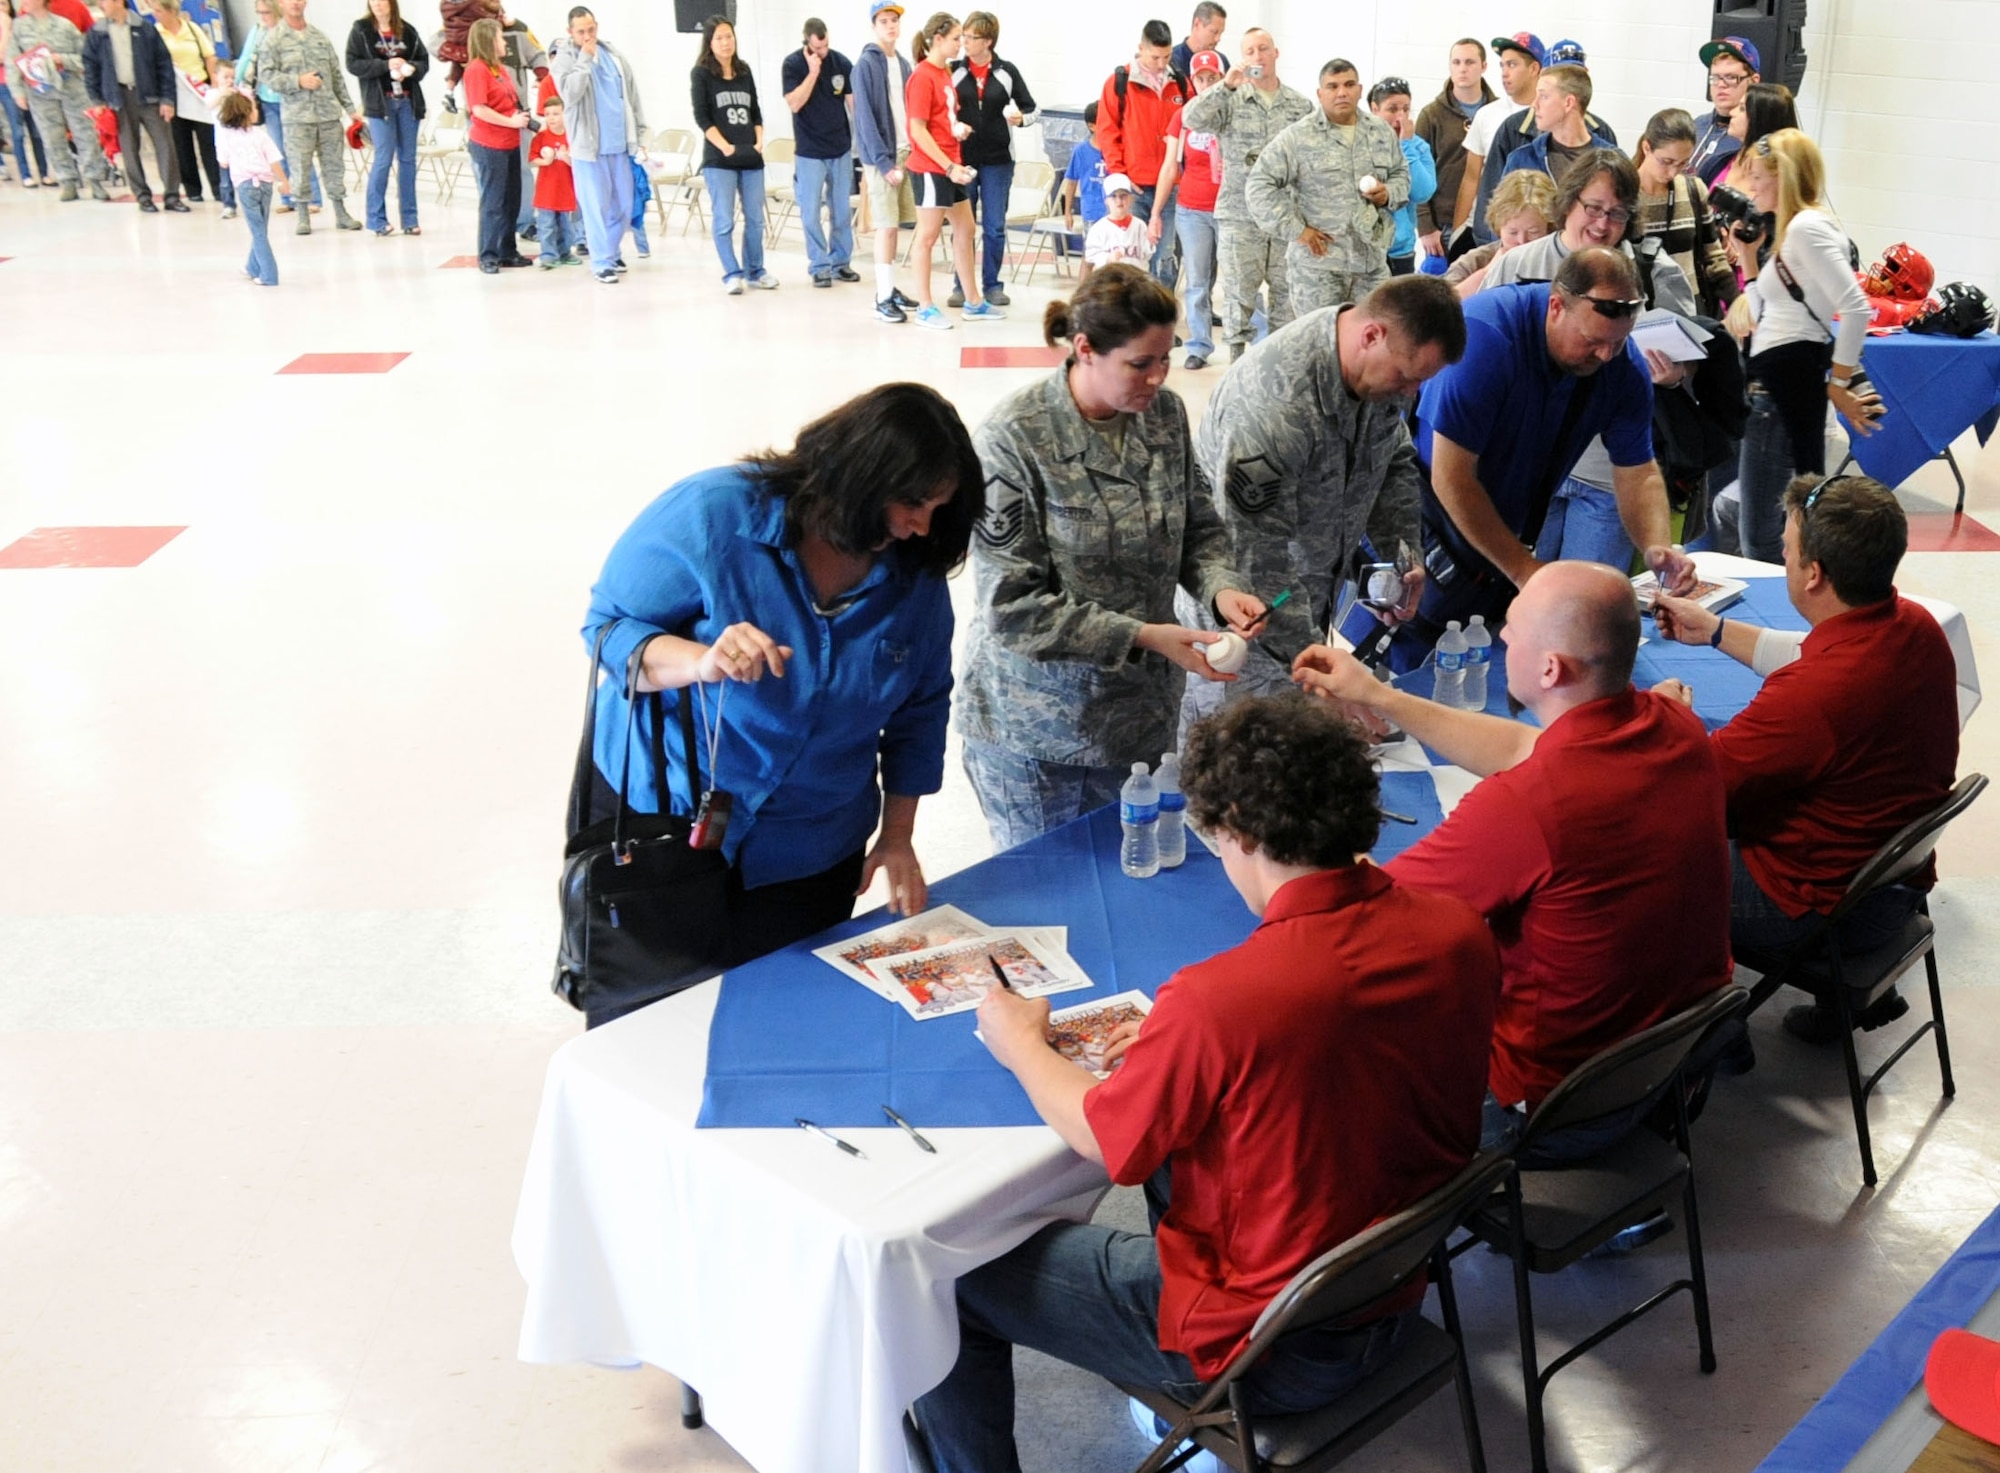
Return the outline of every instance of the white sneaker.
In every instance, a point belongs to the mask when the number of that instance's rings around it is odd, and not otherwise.
[[[767,273],[763,273],[749,280],[749,286],[761,290],[776,290],[780,283],[776,278]]]
[[[745,289],[743,278],[739,277],[731,277],[724,283],[724,289],[727,295],[742,295]]]
[[[1135,1398],[1128,1398],[1128,1406],[1132,1422],[1137,1430],[1151,1443],[1157,1444],[1171,1429],[1171,1425],[1162,1426],[1161,1421],[1152,1410]],[[1181,1467],[1189,1473],[1223,1473],[1223,1467],[1215,1455],[1205,1450],[1199,1450]]]

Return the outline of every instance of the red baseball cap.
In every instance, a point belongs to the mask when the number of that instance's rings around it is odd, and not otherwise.
[[[1189,71],[1190,77],[1204,71],[1211,71],[1221,75],[1226,71],[1219,54],[1213,50],[1206,50],[1195,54],[1190,58]]]
[[[1925,1370],[1925,1387],[1936,1410],[1951,1423],[1988,1442],[2000,1443],[2000,1343],[1960,1329],[1946,1329],[1931,1347]]]

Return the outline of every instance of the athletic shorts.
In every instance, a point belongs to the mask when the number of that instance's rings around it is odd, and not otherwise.
[[[892,229],[904,224],[914,224],[916,217],[911,177],[905,161],[903,177],[898,185],[890,186],[882,172],[864,165],[862,234],[873,230]],[[906,151],[898,157],[906,160]]]
[[[965,187],[952,181],[946,175],[916,172],[910,176],[914,183],[915,202],[918,209],[948,209],[956,204],[967,200],[968,195]]]

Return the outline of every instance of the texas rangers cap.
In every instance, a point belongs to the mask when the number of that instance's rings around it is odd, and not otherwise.
[[[1539,66],[1547,64],[1548,53],[1540,39],[1531,33],[1523,31],[1512,35],[1493,38],[1491,44],[1494,51],[1513,50],[1529,56]]]
[[[1226,70],[1218,53],[1212,49],[1193,54],[1190,60],[1189,71],[1190,77],[1207,70],[1222,75]]]
[[[1754,73],[1761,73],[1759,54],[1755,45],[1746,38],[1731,36],[1713,40],[1700,48],[1699,55],[1704,66],[1711,66],[1718,55],[1733,55]]]

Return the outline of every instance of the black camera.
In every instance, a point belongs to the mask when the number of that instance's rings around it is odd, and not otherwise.
[[[1716,186],[1710,190],[1710,200],[1717,214],[1728,222],[1736,238],[1747,243],[1755,243],[1768,237],[1776,225],[1774,214],[1759,211],[1750,197],[1729,186]]]

